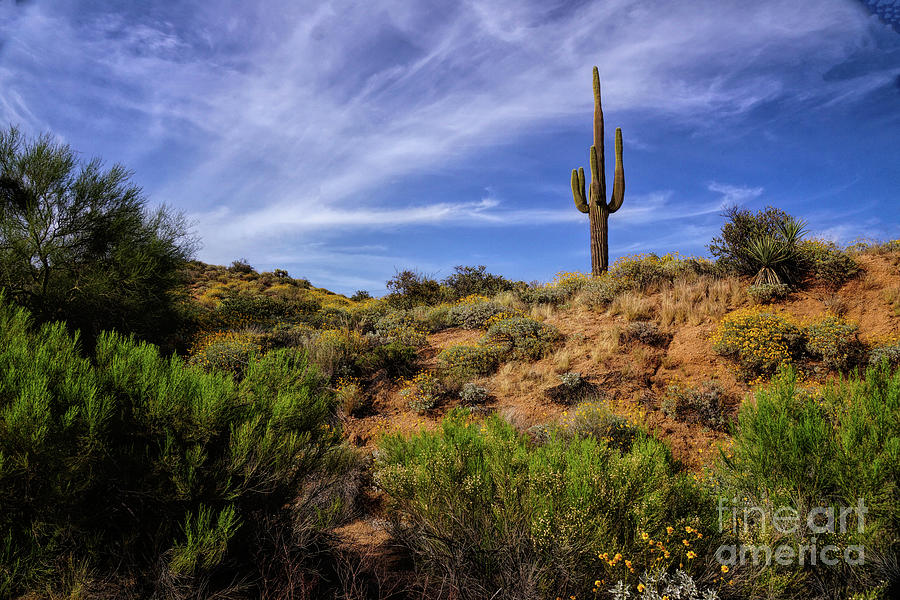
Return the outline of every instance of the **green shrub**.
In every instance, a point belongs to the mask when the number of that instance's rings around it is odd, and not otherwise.
[[[245,370],[249,364],[263,348],[258,336],[248,332],[219,331],[201,337],[191,350],[189,362],[193,365],[198,365],[206,369],[218,370],[229,373],[238,378],[242,377]]]
[[[427,344],[427,331],[417,324],[413,317],[403,311],[390,311],[375,322],[374,326],[376,335],[386,342],[399,342],[405,345],[420,347]]]
[[[460,398],[464,405],[470,406],[473,405],[481,405],[486,401],[489,395],[488,390],[484,387],[471,382],[468,382],[463,385],[459,394]]]
[[[476,346],[458,345],[446,348],[440,352],[437,359],[442,371],[448,376],[459,381],[464,381],[476,377],[491,374],[500,366],[500,353],[496,348],[480,345]]]
[[[514,289],[515,284],[498,275],[487,272],[485,265],[473,266],[460,266],[454,267],[454,273],[443,280],[443,285],[449,292],[450,299],[454,300],[475,294],[490,296]]]
[[[185,325],[179,306],[184,298],[182,275],[195,246],[183,217],[163,207],[152,211],[140,188],[132,180],[133,173],[118,163],[106,169],[99,157],[85,162],[74,149],[57,141],[49,134],[27,140],[15,126],[0,130],[0,289],[6,289],[6,298],[28,308],[38,322],[64,320],[73,331],[78,330],[88,349],[102,330],[115,330],[172,347],[179,330]]]
[[[864,378],[842,379],[829,384],[818,394],[800,388],[794,371],[785,371],[766,389],[757,392],[755,402],[744,402],[741,408],[731,453],[725,455],[721,473],[726,512],[722,519],[729,524],[734,516],[746,522],[737,528],[741,543],[754,544],[809,546],[815,538],[819,548],[831,543],[841,551],[852,544],[865,547],[865,564],[854,566],[840,559],[836,565],[807,562],[806,567],[772,565],[751,570],[752,577],[741,577],[746,587],[735,591],[744,597],[850,597],[853,593],[884,584],[888,577],[896,577],[896,568],[889,566],[900,538],[900,410],[900,372],[881,368],[868,370]],[[806,525],[805,518],[815,506],[834,509],[836,532],[816,533]],[[799,527],[793,532],[777,531],[772,525],[774,511],[786,506],[802,515]],[[840,507],[858,507],[858,499],[863,499],[866,509],[863,531],[858,531],[857,514],[851,514],[846,532],[839,529]]]
[[[393,307],[405,310],[421,305],[432,305],[440,303],[444,298],[444,291],[437,281],[421,273],[411,270],[405,270],[399,272],[392,278],[386,282],[387,289],[391,291],[386,298],[388,304]]]
[[[603,401],[597,400],[590,400],[578,404],[564,420],[561,433],[566,436],[590,437],[607,444],[611,447],[623,452],[628,452],[635,441],[645,435],[641,427],[629,419],[613,413]]]
[[[846,370],[861,362],[863,355],[863,347],[858,337],[858,326],[839,317],[829,316],[818,322],[810,325],[806,328],[806,348],[808,353],[815,358],[822,360],[824,367],[836,370]]]
[[[771,283],[767,284],[758,284],[750,285],[747,290],[748,295],[758,304],[767,304],[782,300],[788,297],[791,290],[790,286],[783,283]]]
[[[691,257],[682,257],[676,253],[671,253],[660,256],[652,253],[626,256],[619,259],[612,265],[607,273],[601,276],[584,279],[579,286],[580,297],[585,304],[592,308],[605,308],[618,296],[627,291],[642,291],[650,287],[673,283],[678,278],[694,278],[706,275],[717,277],[722,275],[722,268],[709,260]]]
[[[418,359],[417,348],[398,341],[394,341],[383,345],[378,345],[363,353],[355,361],[356,370],[362,375],[371,375],[382,369],[388,378],[393,379],[410,376],[415,372]]]
[[[557,329],[553,326],[536,321],[527,317],[512,317],[493,322],[479,343],[484,346],[490,346],[496,348],[501,353],[515,359],[532,360],[539,359],[552,349],[554,345],[561,337]]]
[[[662,332],[656,324],[650,321],[635,321],[629,323],[620,334],[620,342],[638,341],[651,346],[666,346],[672,337],[668,334]]]
[[[532,305],[541,304],[558,305],[567,302],[572,296],[572,290],[561,286],[536,286],[534,287],[527,287],[519,291],[517,295],[520,300],[526,304]]]
[[[470,329],[483,329],[487,327],[488,322],[491,318],[496,316],[510,313],[510,309],[504,306],[489,300],[481,300],[477,297],[468,302],[466,298],[462,303],[457,304],[450,308],[448,318],[449,322],[455,326]]]
[[[579,295],[582,300],[589,308],[596,309],[601,309],[605,308],[621,293],[627,290],[623,282],[608,276],[601,276],[587,281],[581,286]]]
[[[210,328],[239,327],[255,325],[269,327],[277,323],[308,321],[316,323],[314,316],[319,309],[318,303],[311,301],[290,300],[280,297],[243,293],[238,294],[228,293],[211,313],[205,317]]]
[[[469,410],[455,409],[437,432],[420,432],[407,439],[399,435],[383,438],[376,454],[375,481],[387,496],[387,510],[396,542],[410,549],[418,572],[438,579],[467,598],[489,598],[499,590],[509,590],[512,598],[590,597],[595,579],[637,581],[631,570],[666,569],[683,561],[687,570],[694,570],[692,561],[686,558],[687,548],[670,531],[703,531],[703,539],[689,534],[691,547],[702,553],[716,542],[715,503],[692,477],[679,473],[666,446],[643,433],[637,434],[627,453],[621,453],[602,440],[550,432],[546,442],[537,446],[501,419],[492,416],[481,423],[471,422]],[[669,556],[658,562],[646,538],[664,541]]]
[[[303,348],[307,353],[311,362],[317,366],[328,378],[350,375],[360,358],[370,348],[371,340],[355,330],[345,329],[326,329],[315,333],[304,342]]]
[[[708,247],[711,254],[723,268],[734,273],[747,276],[757,276],[761,267],[759,260],[751,255],[751,246],[755,240],[766,239],[780,239],[782,227],[791,221],[795,221],[788,213],[776,208],[768,207],[755,213],[747,209],[731,206],[724,211],[726,221],[723,225],[719,236],[712,239]],[[790,269],[796,262],[781,266]]]
[[[181,359],[163,357],[157,349],[108,332],[98,337],[94,362],[81,357],[76,341],[60,323],[34,327],[26,313],[0,300],[0,531],[0,597],[16,597],[30,590],[40,595],[63,584],[76,567],[117,590],[113,595],[169,597],[176,591],[168,586],[175,581],[187,595],[227,593],[235,580],[244,582],[248,590],[260,589],[260,556],[273,567],[302,565],[313,545],[323,542],[320,528],[329,521],[319,507],[336,503],[334,482],[347,458],[339,449],[340,433],[334,429],[334,405],[321,377],[300,353],[275,351],[248,365],[239,384],[229,376],[185,365]],[[287,554],[277,556],[268,541],[282,534],[289,543]]]
[[[415,412],[420,414],[428,412],[437,406],[441,398],[444,394],[444,390],[440,381],[434,374],[427,372],[421,372],[412,379],[403,382],[400,390],[399,395],[407,401],[409,407]]]
[[[424,306],[414,308],[411,312],[411,316],[419,328],[431,333],[441,331],[454,325],[453,320],[450,315],[451,306],[446,304],[440,304],[435,306]]]
[[[860,266],[850,253],[842,249],[834,242],[821,240],[805,240],[798,246],[808,274],[832,288],[839,288],[847,281],[856,276],[861,270]]]
[[[890,342],[873,347],[870,351],[869,356],[869,365],[873,367],[877,367],[882,365],[882,363],[886,363],[888,367],[893,368],[900,367],[900,341]]]

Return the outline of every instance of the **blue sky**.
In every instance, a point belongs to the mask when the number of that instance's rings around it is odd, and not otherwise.
[[[367,289],[378,294],[396,270],[411,267],[442,278],[457,264],[480,264],[515,279],[548,280],[558,271],[590,270],[587,219],[574,208],[569,185],[570,169],[587,165],[592,113],[591,66],[600,66],[607,131],[623,128],[626,193],[623,208],[610,217],[610,257],[637,252],[700,254],[721,225],[721,206],[734,202],[753,208],[775,205],[807,220],[816,234],[839,241],[900,236],[900,34],[857,0],[742,0],[510,2],[504,0],[325,2],[214,0],[200,2],[0,1],[0,125],[17,124],[30,135],[48,131],[84,154],[128,165],[152,203],[165,203],[187,213],[203,243],[198,258],[222,265],[242,256],[259,269],[281,268],[339,292]]]

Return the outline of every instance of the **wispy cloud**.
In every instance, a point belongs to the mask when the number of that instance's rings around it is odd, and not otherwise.
[[[585,80],[592,64],[602,64],[605,111],[626,124],[637,114],[677,119],[688,129],[703,129],[722,119],[740,119],[763,104],[781,99],[813,105],[849,101],[891,84],[898,70],[891,66],[825,82],[822,75],[866,45],[870,25],[863,10],[844,0],[801,3],[704,0],[688,3],[627,0],[570,3],[493,0],[427,4],[391,1],[360,4],[346,0],[319,3],[269,2],[264,8],[230,0],[191,7],[175,3],[163,10],[138,13],[128,4],[98,11],[78,2],[35,2],[18,11],[0,52],[0,118],[38,131],[47,127],[45,101],[64,105],[55,116],[54,128],[100,134],[113,147],[104,150],[154,177],[146,186],[155,200],[166,201],[191,213],[205,242],[204,259],[223,262],[237,255],[264,256],[269,244],[296,245],[328,242],[316,256],[329,253],[332,232],[443,223],[461,226],[527,226],[539,223],[576,223],[582,216],[568,206],[566,211],[493,199],[459,200],[438,191],[412,199],[401,183],[424,172],[452,176],[485,150],[547,127],[582,125],[591,111]],[[664,211],[658,208],[679,200],[670,191],[642,192],[615,216],[623,224],[642,224],[719,211],[711,203],[692,210]],[[763,190],[709,184],[727,202],[755,198]],[[802,77],[792,66],[803,63]]]
[[[713,181],[708,184],[708,190],[721,195],[721,199],[719,203],[719,209],[723,208],[729,205],[740,205],[748,201],[757,198],[763,194],[764,187],[750,187],[725,184]]]

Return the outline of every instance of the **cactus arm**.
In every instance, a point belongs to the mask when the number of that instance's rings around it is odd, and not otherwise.
[[[602,190],[602,185],[600,182],[600,165],[598,155],[598,150],[596,146],[592,145],[590,149],[590,165],[591,173],[590,196],[590,202],[595,202],[599,204],[604,204],[606,199],[601,195]]]
[[[572,174],[571,183],[574,201],[577,209],[583,213],[587,213],[589,210],[585,194],[584,171],[582,167],[577,170],[573,169]]]
[[[612,193],[608,207],[610,213],[617,211],[622,205],[624,198],[624,190],[625,184],[622,154],[623,149],[621,128],[616,128],[615,137],[615,164],[614,181]]]

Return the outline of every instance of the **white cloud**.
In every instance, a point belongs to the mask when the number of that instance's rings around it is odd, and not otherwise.
[[[89,122],[100,137],[116,140],[117,157],[139,170],[163,156],[178,155],[148,188],[152,197],[192,212],[205,243],[204,258],[223,262],[238,255],[262,255],[275,236],[290,232],[298,244],[321,241],[325,232],[440,223],[477,226],[521,226],[539,223],[574,223],[583,218],[564,201],[565,182],[561,183],[559,210],[504,204],[492,198],[471,202],[442,198],[386,199],[377,192],[422,172],[450,174],[476,152],[544,127],[583,124],[590,114],[589,72],[592,64],[601,65],[606,115],[652,114],[676,118],[688,129],[708,128],[724,119],[739,118],[768,100],[787,99],[818,105],[846,101],[891,82],[897,70],[889,68],[860,77],[824,82],[821,75],[867,42],[867,17],[862,9],[844,0],[809,2],[701,0],[681,3],[613,0],[580,5],[502,0],[428,4],[393,1],[360,4],[346,0],[318,3],[270,2],[262,9],[246,3],[221,0],[192,10],[174,3],[172,18],[88,12],[80,3],[31,3],[14,21],[0,55],[0,118],[43,130],[52,101],[57,122]],[[622,224],[643,224],[718,211],[720,204],[685,210],[660,210],[676,202],[669,191],[630,197],[615,218]],[[726,202],[756,198],[763,189],[709,185]]]
[[[708,190],[722,195],[719,204],[720,209],[730,205],[741,205],[749,200],[755,199],[762,195],[764,187],[750,187],[725,184],[713,181],[708,184]]]

